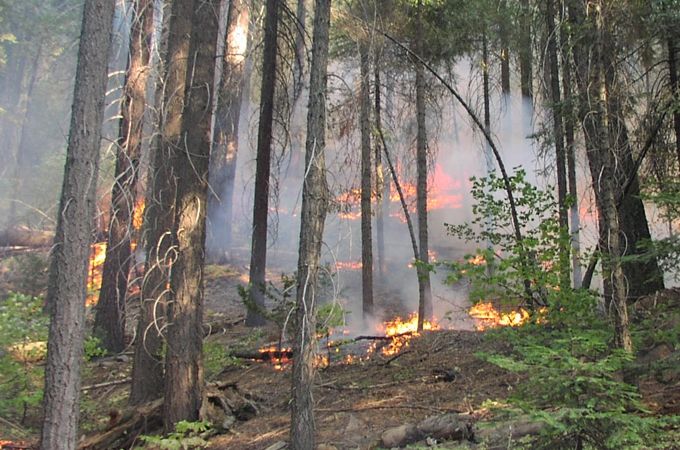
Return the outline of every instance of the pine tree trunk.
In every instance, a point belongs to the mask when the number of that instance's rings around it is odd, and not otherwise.
[[[375,185],[376,209],[376,234],[378,262],[378,269],[379,279],[383,280],[386,272],[385,249],[385,239],[384,220],[386,212],[386,205],[389,200],[389,191],[385,192],[385,187],[386,183],[382,155],[382,146],[377,138],[374,144],[374,154],[375,174],[376,178]],[[382,123],[381,112],[382,108],[381,101],[381,93],[380,60],[377,51],[374,61],[374,119],[377,129],[382,129]]]
[[[294,354],[292,384],[292,400],[290,442],[291,450],[307,450],[315,448],[315,439],[314,400],[312,396],[312,387],[314,374],[315,316],[317,277],[325,219],[328,208],[329,195],[326,181],[325,168],[326,95],[330,16],[330,0],[316,0],[313,31],[312,58],[310,70],[310,90],[307,120],[307,130],[305,172],[302,201],[295,321]]]
[[[532,47],[531,6],[529,0],[521,0],[520,5],[520,34],[519,51],[520,81],[521,95],[526,98],[533,98],[532,76]]]
[[[428,183],[427,156],[426,114],[425,107],[425,94],[426,88],[423,64],[416,63],[416,114],[417,126],[416,149],[417,180],[416,191],[416,204],[418,216],[419,260],[417,264],[417,270],[419,289],[418,330],[422,330],[424,321],[432,319],[433,312],[429,265],[428,221],[427,202],[427,189]],[[421,55],[424,48],[424,42],[422,18],[422,1],[419,0],[417,6],[417,24],[415,42],[416,53]]]
[[[202,351],[203,335],[203,274],[209,164],[213,102],[213,84],[215,77],[220,0],[203,0],[197,4],[193,14],[189,56],[190,65],[186,74],[185,89],[185,105],[181,126],[184,150],[175,153],[172,164],[177,177],[176,211],[174,229],[176,244],[176,259],[173,265],[170,288],[175,300],[168,304],[165,398],[163,409],[163,419],[166,432],[172,431],[177,421],[198,421],[202,399],[203,377]]]
[[[144,229],[146,258],[145,271],[141,293],[142,305],[138,328],[132,376],[131,404],[139,404],[146,400],[156,398],[162,393],[164,385],[162,367],[160,363],[161,343],[159,331],[164,325],[162,320],[166,304],[170,299],[168,290],[170,269],[174,256],[172,251],[173,241],[171,234],[174,222],[175,178],[170,162],[181,143],[181,118],[184,105],[185,85],[188,60],[192,13],[194,8],[194,0],[167,1],[163,18],[165,35],[161,39],[161,58],[165,61],[161,70],[162,76],[156,90],[156,110],[160,111],[157,138],[152,141],[149,178],[150,188],[145,202]]]
[[[566,157],[564,143],[564,138],[559,73],[557,36],[555,26],[554,0],[546,0],[547,47],[549,71],[551,108],[553,136],[555,144],[555,148],[558,200],[558,219],[561,233],[568,233],[567,182]],[[570,286],[569,253],[568,248],[563,248],[560,252],[559,259],[560,286],[563,290]]]
[[[108,62],[115,3],[108,0],[87,0],[84,7],[66,162],[54,244],[52,252],[46,303],[51,317],[49,331],[43,407],[44,411],[40,448],[49,450],[72,449],[76,447],[80,392],[80,369],[83,353],[87,267],[90,250],[90,241],[96,202],[95,191],[99,165],[99,152],[107,77]]]
[[[148,74],[148,67],[151,50],[150,45],[153,32],[153,2],[149,0],[135,0],[134,13],[129,48],[129,59],[122,100],[118,139],[116,143],[117,152],[109,227],[105,260],[103,266],[102,283],[95,314],[94,335],[102,339],[102,346],[113,353],[121,352],[125,347],[125,316],[129,274],[132,256],[131,241],[134,230],[132,219],[136,205],[139,162],[141,155]]]
[[[509,95],[511,90],[510,81],[510,70],[509,47],[509,35],[507,17],[508,19],[508,9],[506,0],[501,0],[499,7],[500,11],[499,24],[499,33],[501,50],[500,54],[501,70],[501,86],[502,94],[505,96]]]
[[[678,75],[677,58],[678,48],[676,38],[670,37],[667,42],[668,59],[669,77],[670,85],[673,95],[677,102],[680,98],[680,84]],[[675,138],[676,154],[678,158],[678,162],[680,165],[680,110],[676,107],[673,112],[673,123]]]
[[[251,305],[248,309],[246,320],[247,326],[262,326],[266,322],[262,312],[265,307],[265,271],[266,267],[269,191],[273,118],[276,73],[278,14],[279,2],[275,0],[267,0],[266,4],[265,29],[263,57],[260,112],[258,131],[257,157],[252,230],[252,249],[249,278],[250,282],[250,299]]]
[[[219,88],[211,154],[210,184],[211,188],[208,199],[208,232],[206,248],[208,260],[216,262],[226,262],[232,241],[232,223],[234,187],[238,149],[240,113],[243,100],[245,56],[249,48],[250,38],[248,31],[250,12],[245,0],[234,0],[229,2],[227,17],[227,29]]]
[[[361,227],[362,261],[362,311],[364,320],[373,314],[373,262],[372,217],[371,206],[373,188],[372,179],[372,173],[370,127],[370,84],[369,49],[366,43],[359,43],[360,63],[360,123],[361,145]]]

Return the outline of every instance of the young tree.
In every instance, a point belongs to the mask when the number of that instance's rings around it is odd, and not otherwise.
[[[429,259],[428,224],[427,199],[428,178],[427,161],[427,147],[425,93],[426,89],[424,67],[419,62],[415,62],[416,86],[416,115],[417,127],[416,150],[417,179],[416,192],[416,203],[418,219],[419,257],[417,263],[417,270],[419,289],[418,330],[422,330],[424,321],[432,319],[432,298],[430,280]],[[422,1],[418,0],[416,7],[416,23],[414,47],[417,54],[422,56],[424,48],[424,36],[422,12],[423,6]]]
[[[310,83],[307,122],[305,173],[302,202],[295,320],[294,353],[292,381],[292,399],[290,441],[292,450],[306,450],[315,448],[315,425],[313,409],[314,405],[311,389],[314,369],[313,362],[315,339],[315,313],[317,278],[325,218],[328,210],[329,196],[325,170],[325,144],[327,77],[330,17],[330,0],[316,0],[313,30],[312,59],[310,70]]]
[[[174,237],[176,244],[176,259],[173,265],[170,285],[173,301],[169,303],[167,313],[168,324],[167,335],[165,399],[163,409],[163,420],[166,431],[172,431],[176,423],[182,420],[198,421],[202,399],[203,377],[202,351],[203,335],[203,274],[209,157],[210,151],[213,92],[220,0],[201,0],[196,3],[193,15],[188,67],[185,84],[185,106],[182,116],[182,147],[173,154],[172,166],[177,178],[176,187]]]
[[[366,36],[359,44],[360,68],[360,92],[359,96],[360,110],[359,118],[360,122],[361,146],[361,230],[362,276],[362,310],[364,319],[373,315],[373,258],[372,219],[371,206],[373,189],[372,178],[373,167],[371,163],[370,98],[370,77],[369,48]]]
[[[227,28],[219,87],[211,154],[210,183],[211,188],[208,200],[208,230],[207,257],[214,261],[224,261],[231,247],[232,237],[232,219],[234,188],[238,150],[239,126],[245,79],[245,59],[250,43],[249,25],[250,11],[246,1],[242,0],[229,1],[227,16]]]
[[[246,324],[250,326],[261,326],[266,323],[262,311],[265,306],[265,276],[267,249],[267,242],[269,191],[274,100],[276,75],[277,45],[279,2],[275,0],[267,0],[266,9],[261,92],[260,113],[258,129],[257,157],[252,230],[252,247],[249,277],[250,283],[250,298],[251,306],[248,310]]]
[[[101,338],[103,347],[112,352],[120,352],[126,347],[125,338],[126,304],[131,258],[131,239],[133,231],[132,219],[136,203],[136,192],[143,136],[144,114],[146,107],[146,93],[149,70],[148,65],[151,52],[151,37],[153,33],[153,0],[136,0],[134,4],[131,34],[129,45],[129,58],[122,98],[118,138],[116,142],[117,152],[110,218],[105,260],[103,266],[102,283],[95,314],[94,335]]]
[[[95,205],[95,190],[99,164],[99,151],[107,76],[107,66],[114,12],[114,2],[107,0],[86,0],[84,7],[66,164],[54,244],[51,257],[47,304],[51,317],[49,332],[47,361],[45,373],[44,412],[40,448],[45,449],[72,449],[76,447],[80,392],[80,369],[83,352],[85,301],[87,286],[87,269]]]

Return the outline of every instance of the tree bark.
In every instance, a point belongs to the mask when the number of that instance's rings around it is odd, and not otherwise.
[[[161,37],[161,56],[164,60],[163,76],[156,90],[156,101],[160,110],[157,138],[152,141],[150,168],[150,188],[147,196],[143,228],[146,254],[145,272],[141,293],[142,305],[134,357],[130,403],[137,404],[157,397],[163,392],[164,386],[162,367],[160,363],[162,346],[159,331],[163,326],[160,320],[164,315],[165,304],[170,300],[169,283],[170,269],[175,257],[171,233],[174,221],[175,175],[170,162],[182,143],[181,118],[184,105],[185,85],[188,61],[192,14],[195,0],[174,0],[167,3],[163,20],[168,37]]]
[[[428,221],[427,202],[427,192],[428,184],[426,119],[425,92],[426,88],[423,64],[416,63],[415,69],[416,75],[416,116],[417,126],[416,149],[417,180],[416,191],[416,202],[418,217],[419,259],[416,263],[419,287],[418,330],[422,331],[424,320],[431,320],[433,315],[429,263]],[[424,44],[424,35],[422,19],[422,1],[418,0],[416,13],[417,17],[415,40],[415,46],[417,54],[423,54]]]
[[[526,98],[532,99],[533,95],[532,78],[532,47],[531,6],[529,0],[521,0],[520,5],[520,34],[519,51],[520,81],[521,95]]]
[[[296,327],[293,351],[296,356],[293,361],[291,426],[290,431],[291,450],[306,450],[315,448],[315,440],[314,401],[312,395],[312,387],[314,372],[314,365],[316,284],[325,218],[327,213],[329,197],[325,171],[325,145],[327,73],[330,17],[330,0],[316,0],[313,30],[312,59],[310,70],[310,90],[307,120],[307,128],[305,172],[302,201],[295,321]]]
[[[670,86],[672,94],[676,99],[680,99],[680,84],[678,75],[677,58],[678,49],[677,42],[675,37],[670,37],[667,41],[668,62]],[[676,154],[678,159],[678,163],[680,164],[680,110],[676,107],[673,112],[673,124],[675,139]]]
[[[163,407],[163,421],[166,432],[172,431],[177,421],[198,421],[202,400],[203,378],[202,350],[203,336],[203,274],[209,162],[213,103],[213,86],[215,75],[220,0],[203,0],[197,3],[193,14],[189,56],[189,64],[185,84],[185,105],[181,126],[184,148],[175,153],[172,163],[177,177],[176,212],[174,230],[177,247],[176,261],[173,263],[170,288],[175,300],[168,305],[165,400]]]
[[[208,199],[208,215],[207,256],[210,261],[225,262],[232,244],[232,223],[234,187],[238,150],[239,126],[245,78],[244,71],[246,54],[250,45],[250,35],[248,31],[250,16],[249,8],[244,0],[234,0],[229,2],[227,17],[227,27],[222,66],[223,73],[220,77],[216,114],[211,155],[210,182],[211,189]]]
[[[117,152],[110,218],[105,260],[103,266],[102,283],[95,314],[94,335],[101,339],[103,347],[113,353],[122,352],[126,345],[125,338],[126,304],[128,288],[128,280],[132,258],[131,243],[134,228],[132,220],[136,205],[138,173],[142,147],[147,84],[149,71],[148,67],[151,51],[151,39],[153,32],[153,2],[149,0],[135,0],[134,11],[129,48],[129,58],[121,107],[121,119],[119,123],[119,134],[116,144]]]
[[[265,29],[262,73],[260,113],[258,129],[257,157],[252,230],[252,247],[249,277],[250,283],[250,299],[251,305],[248,309],[246,325],[251,326],[263,326],[266,321],[262,313],[265,306],[265,271],[266,267],[269,191],[273,118],[276,71],[279,2],[275,0],[267,0],[266,4]]]
[[[85,304],[87,285],[87,263],[89,258],[91,234],[95,209],[95,191],[99,165],[99,151],[107,77],[107,61],[110,47],[115,3],[108,0],[87,0],[84,6],[66,163],[54,244],[52,252],[47,297],[47,303],[51,318],[49,330],[47,362],[45,371],[44,410],[40,448],[54,450],[75,448],[79,415],[80,383],[80,369],[83,351]]]
[[[369,51],[368,42],[361,42],[359,46],[360,66],[360,115],[361,153],[361,236],[362,270],[362,311],[364,320],[374,313],[373,297],[373,271],[372,208],[372,194],[373,190],[372,177],[372,172],[370,126],[370,76]]]
[[[505,96],[509,95],[511,90],[510,81],[510,70],[509,47],[508,16],[507,0],[501,0],[499,7],[500,11],[499,24],[499,29],[500,45],[501,49],[500,53],[501,71],[501,86],[502,94]]]
[[[382,154],[382,149],[380,140],[376,139],[374,143],[375,185],[376,209],[376,238],[378,261],[378,274],[382,282],[386,272],[384,219],[387,212],[387,205],[389,201],[389,188],[386,188],[386,182]],[[382,129],[382,119],[381,115],[382,107],[381,102],[380,59],[377,51],[374,60],[374,119],[377,129]]]
[[[558,220],[561,231],[560,235],[568,233],[567,181],[566,158],[564,143],[564,134],[559,74],[559,67],[557,51],[557,32],[555,26],[555,11],[554,0],[546,0],[547,47],[550,85],[549,87],[551,103],[552,125],[555,149],[558,201]],[[569,250],[566,246],[560,249],[559,262],[560,287],[564,290],[570,286]]]

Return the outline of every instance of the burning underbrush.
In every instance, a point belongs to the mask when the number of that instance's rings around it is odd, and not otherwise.
[[[355,364],[378,358],[394,359],[409,348],[413,339],[425,333],[444,329],[437,319],[423,321],[422,331],[418,331],[418,315],[414,311],[405,318],[398,317],[376,324],[373,334],[364,335],[353,332],[346,328],[331,329],[328,334],[316,336],[320,346],[320,351],[315,357],[315,365],[319,368],[324,368],[334,364]],[[491,328],[506,326],[518,326],[526,322],[530,316],[526,310],[520,308],[518,311],[502,312],[490,302],[484,302],[472,306],[467,313],[474,319],[476,330],[481,331]],[[258,349],[258,354],[249,359],[271,363],[276,370],[285,370],[292,361],[294,354],[291,347],[273,344]]]

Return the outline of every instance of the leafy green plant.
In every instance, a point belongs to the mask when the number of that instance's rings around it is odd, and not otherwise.
[[[239,359],[234,357],[229,354],[229,349],[219,342],[212,342],[204,341],[203,347],[203,351],[205,374],[206,379],[211,379],[216,376],[226,367],[239,367],[244,363]]]
[[[88,336],[84,342],[84,355],[86,360],[90,361],[96,358],[102,357],[108,354],[107,350],[101,346],[102,342],[100,338],[95,336]]]
[[[451,271],[448,281],[452,284],[465,278],[470,280],[470,296],[472,300],[488,299],[509,300],[516,303],[518,299],[526,297],[527,282],[532,292],[544,302],[551,303],[560,281],[560,257],[569,245],[568,237],[559,227],[556,204],[550,193],[539,189],[528,182],[524,170],[519,169],[509,178],[515,197],[522,238],[519,242],[512,226],[511,211],[505,198],[498,193],[504,190],[504,181],[493,174],[482,178],[471,177],[474,202],[473,209],[474,218],[470,223],[458,224],[446,224],[448,234],[467,241],[485,245],[474,253],[466,256],[464,260],[444,263]]]
[[[26,419],[30,408],[38,407],[42,398],[43,369],[38,363],[44,358],[46,347],[48,318],[43,312],[43,302],[42,298],[15,293],[11,293],[8,297],[0,302],[0,415],[19,418],[23,424]]]
[[[181,421],[175,425],[175,431],[165,436],[150,436],[146,435],[140,437],[144,442],[156,448],[164,450],[182,450],[207,448],[210,444],[205,439],[210,432],[211,426],[210,422],[200,421],[195,422]]]

